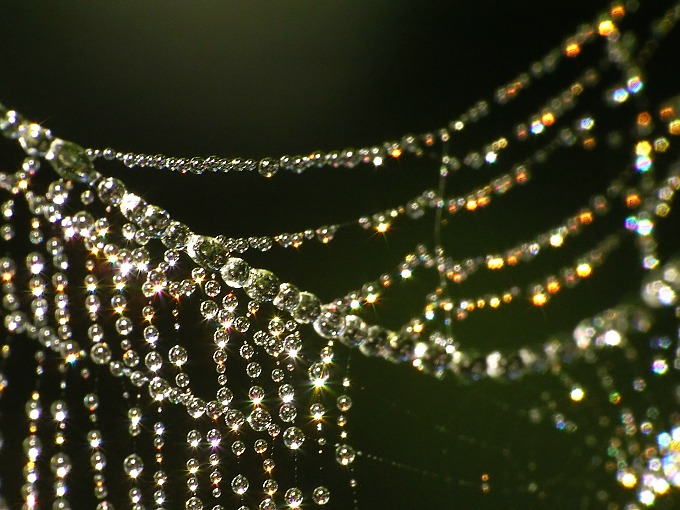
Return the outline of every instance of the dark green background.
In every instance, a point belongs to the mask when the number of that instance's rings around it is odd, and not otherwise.
[[[0,6],[0,100],[63,137],[89,147],[183,156],[208,155],[259,157],[370,145],[442,127],[481,98],[490,98],[496,86],[507,82],[609,3],[600,1],[432,2],[300,1],[3,2]],[[532,375],[517,383],[485,381],[466,386],[453,378],[439,381],[408,368],[353,355],[354,404],[349,424],[352,443],[366,455],[356,464],[359,509],[606,508],[609,501],[626,501],[627,495],[603,469],[608,431],[595,426],[599,415],[617,416],[597,387],[594,365],[577,368],[570,373],[594,395],[579,409],[567,402],[567,389],[550,375]],[[438,163],[427,158],[407,158],[379,169],[311,170],[301,176],[281,175],[269,182],[254,174],[183,176],[155,170],[115,168],[118,177],[200,233],[236,236],[273,234],[348,220],[395,205],[436,184]],[[443,235],[453,258],[465,258],[509,247],[551,227],[576,210],[631,158],[626,145],[620,152],[573,150],[549,162],[528,186],[494,201],[488,209],[454,217]],[[570,330],[579,319],[638,295],[640,274],[633,244],[628,237],[620,253],[589,282],[557,296],[545,309],[536,309],[523,302],[496,313],[481,312],[454,327],[463,346],[483,352],[540,343],[551,333]],[[432,245],[432,220],[402,223],[385,238],[351,228],[326,247],[309,242],[297,252],[273,251],[255,259],[284,278],[329,300],[393,267],[417,241]],[[565,63],[560,73],[532,87],[517,103],[494,112],[484,124],[452,142],[452,152],[460,157],[508,131],[576,75],[582,67],[579,61]],[[472,297],[518,282],[523,286],[569,263],[622,221],[620,216],[579,237],[573,246],[503,276],[480,276],[453,293]],[[652,62],[649,88],[651,104],[678,92],[677,37],[666,42]],[[419,309],[432,281],[423,278],[375,312],[378,320],[395,327]],[[582,427],[574,435],[558,433],[548,419],[533,425],[525,416],[532,406],[545,410],[552,402]],[[490,177],[488,169],[478,174],[468,169],[452,177],[447,190],[460,194]],[[663,255],[678,249],[677,224],[661,228]],[[587,107],[606,127],[609,113],[596,94]],[[633,26],[645,26],[664,2],[650,2]],[[660,393],[645,396],[671,406],[672,375]],[[330,508],[352,508],[345,495],[335,494]],[[481,475],[490,474],[490,493],[481,493]],[[649,372],[642,356],[630,371]],[[596,63],[598,52],[589,49],[584,59]],[[586,435],[596,437],[594,447],[585,446]],[[627,138],[630,124],[619,126]],[[623,387],[632,376],[622,374]],[[527,490],[533,480],[539,489]]]

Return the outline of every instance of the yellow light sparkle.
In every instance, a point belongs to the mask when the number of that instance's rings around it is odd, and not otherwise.
[[[456,271],[450,271],[446,273],[448,278],[458,284],[461,280],[462,282],[463,277],[461,273]]]
[[[576,57],[580,52],[580,46],[576,43],[571,43],[567,45],[565,49],[565,53],[567,57]]]
[[[610,10],[610,13],[613,18],[621,18],[626,15],[626,11],[624,5],[620,4],[615,4],[617,5],[612,6]]]
[[[680,119],[673,119],[669,124],[669,133],[672,135],[680,135]]]
[[[487,196],[481,196],[477,198],[477,205],[480,207],[484,207],[490,203],[491,199]]]
[[[592,268],[590,264],[585,262],[583,262],[578,265],[576,269],[577,275],[582,278],[586,278],[590,276],[592,273]]]
[[[560,285],[559,281],[555,279],[556,280],[551,280],[547,283],[546,288],[546,289],[550,294],[554,294],[558,292],[559,291],[561,286]]]
[[[390,226],[389,223],[385,222],[380,222],[376,227],[376,231],[380,233],[384,233],[387,232]]]
[[[598,32],[601,36],[605,37],[613,33],[616,29],[615,24],[610,20],[604,20],[598,24]]]
[[[593,216],[592,212],[588,211],[583,211],[578,215],[578,219],[581,223],[585,225],[590,224],[593,220]]]
[[[487,261],[487,265],[488,269],[493,270],[497,270],[502,268],[503,267],[505,262],[503,258],[499,256],[492,256],[494,257],[490,257]]]
[[[580,402],[584,399],[585,395],[585,391],[579,386],[574,386],[576,387],[573,387],[570,393],[570,397],[572,401],[576,402]]]
[[[629,472],[624,473],[621,478],[621,483],[624,487],[629,489],[634,488],[637,484],[637,478],[634,473]]]
[[[535,306],[542,306],[546,304],[548,300],[548,295],[544,292],[538,292],[532,295],[532,304]]]
[[[649,155],[652,151],[652,146],[650,142],[646,140],[645,140],[638,142],[635,147],[635,151],[638,156],[649,156]]]
[[[626,199],[625,199],[627,207],[632,208],[634,208],[640,205],[641,201],[640,195],[636,192],[630,192],[630,193],[626,195]]]
[[[550,245],[557,248],[558,247],[562,246],[564,242],[564,237],[560,234],[552,234],[549,240]]]

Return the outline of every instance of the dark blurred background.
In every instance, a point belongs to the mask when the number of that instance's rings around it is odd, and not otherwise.
[[[179,156],[232,156],[259,157],[366,146],[442,128],[481,98],[490,99],[496,87],[514,78],[610,3],[590,0],[551,2],[522,0],[513,2],[299,1],[220,2],[210,1],[78,2],[3,2],[0,6],[0,101],[50,128],[57,135],[87,147]],[[620,509],[636,495],[619,487],[606,457],[612,426],[601,426],[603,416],[615,423],[620,411],[609,404],[595,374],[598,364],[582,364],[559,375],[534,374],[518,382],[438,380],[410,368],[352,354],[353,406],[348,427],[353,444],[364,453],[355,466],[359,509],[596,508]],[[427,154],[423,158],[405,157],[379,168],[311,169],[299,176],[283,173],[268,181],[255,174],[187,175],[106,164],[104,168],[199,233],[233,236],[266,235],[341,222],[397,205],[437,183],[439,162]],[[452,217],[443,232],[444,245],[457,260],[514,246],[552,227],[574,212],[632,160],[630,122],[637,110],[614,111],[604,106],[601,91],[584,96],[582,112],[594,114],[601,138],[595,150],[567,150],[538,169],[529,185],[494,200],[488,208]],[[632,237],[626,237],[620,250],[585,283],[556,295],[544,309],[522,300],[497,313],[483,310],[454,325],[454,335],[466,348],[486,352],[539,344],[552,334],[570,331],[579,319],[638,296],[642,274]],[[393,268],[418,241],[433,246],[433,216],[400,222],[385,237],[351,227],[326,246],[309,241],[296,251],[276,249],[253,258],[283,278],[330,300]],[[489,118],[452,139],[450,152],[460,157],[501,136],[511,137],[511,129],[602,56],[601,43],[583,49],[582,57],[564,62],[558,72],[535,84],[506,108],[493,105]],[[522,287],[568,264],[624,221],[621,208],[612,219],[599,221],[565,248],[503,274],[479,275],[452,291],[455,297],[472,297],[516,284]],[[649,64],[648,98],[635,106],[654,112],[660,101],[680,91],[676,36],[666,40]],[[394,328],[420,310],[436,279],[424,275],[377,306],[372,319]],[[460,195],[501,171],[464,169],[449,178],[447,192]],[[643,396],[640,409],[656,401],[674,409],[675,372]],[[614,357],[610,363],[624,363],[619,384],[628,390],[636,372],[649,376],[648,355],[631,361]],[[645,2],[638,16],[623,21],[622,26],[645,29],[669,2]],[[659,229],[663,257],[678,251],[677,214]],[[504,170],[542,146],[541,139],[526,143],[497,165]],[[566,377],[582,382],[589,397],[581,406],[569,402]],[[573,433],[556,430],[552,415],[565,412],[579,428]],[[614,152],[606,144],[607,130],[617,130],[625,143]],[[350,490],[333,498],[330,508],[352,508]],[[678,498],[671,495],[660,501],[661,508],[677,508]],[[530,420],[531,409],[545,418]]]

